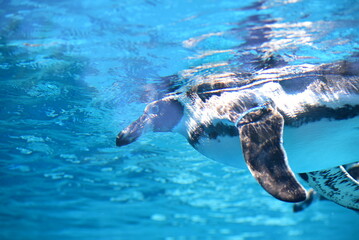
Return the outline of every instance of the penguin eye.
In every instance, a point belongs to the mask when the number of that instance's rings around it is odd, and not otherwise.
[[[158,114],[159,112],[159,106],[157,105],[153,105],[150,111],[152,114]]]

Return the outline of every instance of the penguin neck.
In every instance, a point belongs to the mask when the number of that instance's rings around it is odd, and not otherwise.
[[[187,119],[186,115],[188,114],[184,113],[182,117],[178,123],[176,124],[172,130],[172,132],[178,133],[185,137],[189,136],[188,135],[186,125]]]

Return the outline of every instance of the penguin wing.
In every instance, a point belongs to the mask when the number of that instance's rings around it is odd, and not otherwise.
[[[249,169],[252,174],[265,190],[277,199],[288,202],[299,202],[306,200],[306,191],[298,181],[289,166],[287,162],[286,154],[282,145],[282,136],[284,124],[284,118],[277,110],[270,107],[264,107],[262,108],[256,108],[251,111],[247,111],[236,123],[239,132],[244,158]]]
[[[330,200],[338,204],[351,209],[358,211],[359,209],[359,182],[352,176],[347,172],[343,166],[339,166],[330,169],[305,173],[301,173],[300,176],[312,187],[321,195]]]

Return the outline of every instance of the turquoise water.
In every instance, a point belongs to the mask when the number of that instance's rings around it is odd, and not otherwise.
[[[168,133],[150,133],[131,145],[121,148],[114,147],[116,134],[140,115],[146,103],[159,97],[171,89],[198,81],[202,77],[242,68],[253,68],[243,56],[256,55],[270,50],[291,64],[308,63],[325,63],[348,58],[359,49],[359,3],[355,0],[316,1],[302,0],[237,1],[193,0],[115,0],[90,1],[0,0],[0,77],[1,82],[0,135],[0,239],[164,239],[168,240],[209,239],[245,240],[250,239],[336,240],[359,239],[359,217],[356,213],[326,201],[316,203],[303,212],[292,214],[292,205],[273,199],[258,185],[246,169],[235,169],[212,161],[195,152],[181,136]],[[255,38],[249,36],[265,32],[264,36]],[[179,77],[164,78],[179,73]]]

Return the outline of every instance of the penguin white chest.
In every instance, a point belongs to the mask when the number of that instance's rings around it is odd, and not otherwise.
[[[200,139],[198,144],[195,145],[195,149],[205,156],[211,159],[224,164],[231,166],[245,169],[247,168],[244,160],[241,146],[239,136],[219,136],[215,139],[203,138]]]

